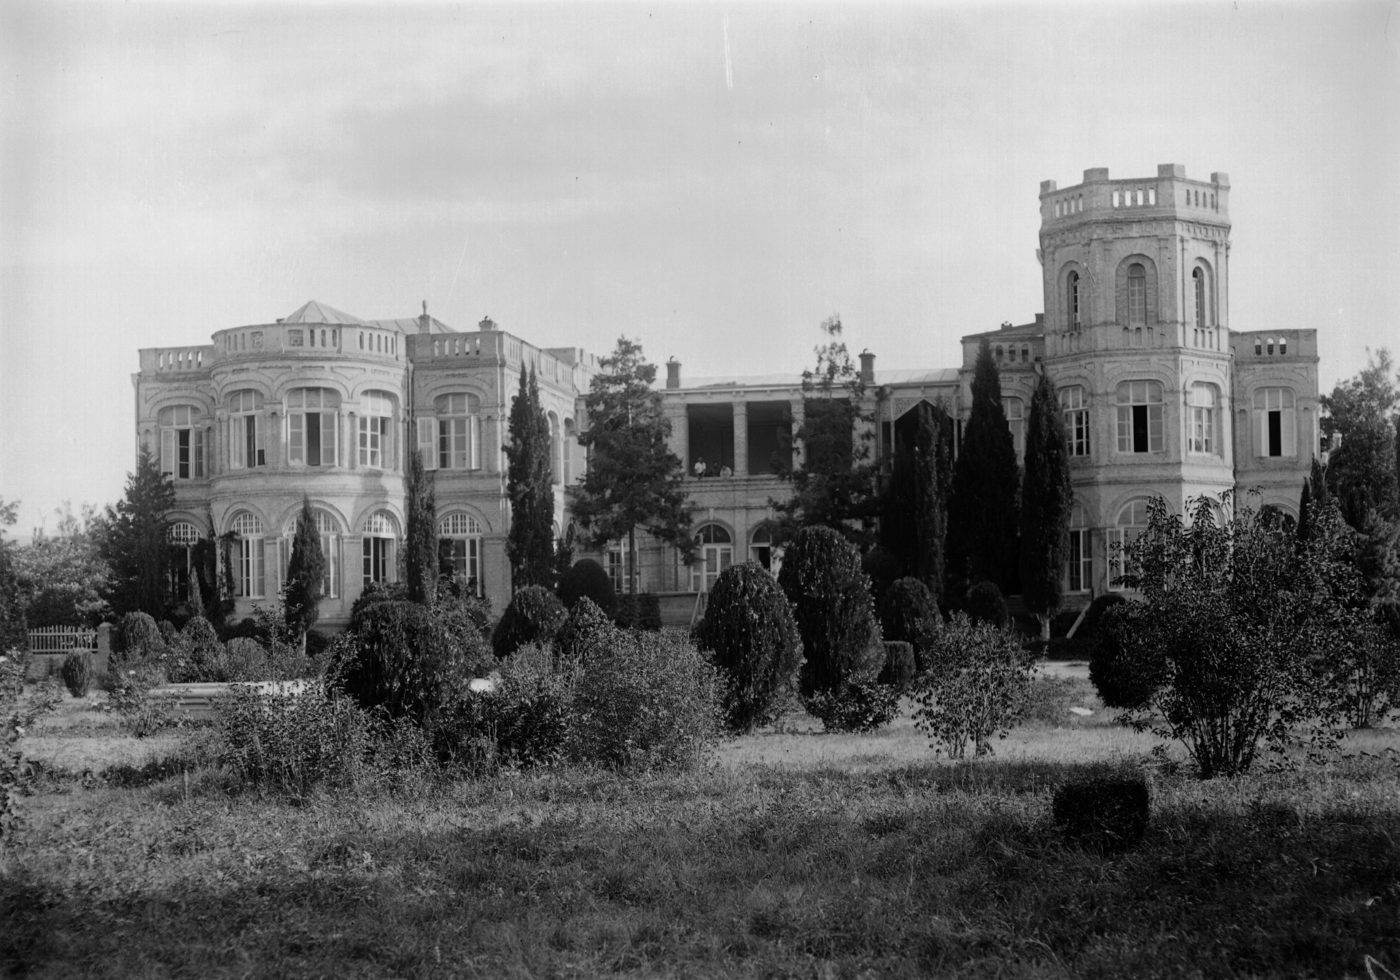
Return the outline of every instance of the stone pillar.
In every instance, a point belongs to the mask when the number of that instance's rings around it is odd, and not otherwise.
[[[270,407],[267,413],[267,422],[264,440],[266,448],[268,469],[275,471],[286,469],[286,459],[283,427],[284,413],[276,407]]]
[[[342,414],[347,421],[348,439],[350,449],[344,464],[347,468],[353,470],[359,467],[358,454],[358,440],[357,413],[352,410]],[[383,447],[381,444],[381,462],[382,460]]]
[[[663,410],[671,425],[671,432],[669,443],[671,450],[680,458],[685,475],[691,474],[688,452],[688,417],[685,403],[681,401],[672,401],[668,400],[664,403]]]
[[[748,476],[747,413],[747,405],[744,401],[734,402],[733,409],[733,442],[735,458],[733,471],[735,476]]]
[[[279,553],[279,547],[281,528],[268,527],[267,533],[262,542],[264,553],[263,600],[274,600],[278,598],[281,573]]]

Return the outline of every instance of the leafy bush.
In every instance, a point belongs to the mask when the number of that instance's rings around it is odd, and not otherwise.
[[[861,568],[859,555],[854,546],[832,528],[816,526],[801,528],[787,548],[778,581],[792,607],[806,660],[799,673],[799,687],[804,699],[818,692],[837,694],[847,685],[873,682],[883,664],[884,653],[869,591],[868,580]]]
[[[802,659],[800,642],[788,603],[770,574],[761,565],[751,562],[732,566],[720,574],[711,591],[704,616],[696,630],[696,641],[701,650],[708,652],[724,677],[723,705],[727,725],[732,732],[747,732],[772,720],[781,692],[794,684]]]
[[[897,714],[899,693],[897,689],[880,683],[858,683],[848,685],[839,692],[816,692],[804,701],[807,710],[821,721],[825,730],[830,731],[865,733],[876,730],[888,724]]]
[[[1143,627],[1135,621],[1147,613],[1140,606],[1125,601],[1107,608],[1097,624],[1096,637],[1090,648],[1089,677],[1105,707],[1127,711],[1144,710],[1169,678],[1162,659],[1151,655],[1136,639]]]
[[[879,617],[883,636],[886,641],[904,641],[912,646],[917,672],[926,669],[927,653],[941,624],[941,618],[933,594],[923,582],[916,578],[906,577],[895,580],[882,596],[878,606]]]
[[[975,622],[987,623],[999,629],[1008,629],[1011,623],[1011,619],[1005,599],[999,587],[989,580],[982,580],[972,586],[967,595],[966,610],[968,616]]]
[[[88,692],[93,678],[94,668],[92,655],[88,650],[70,652],[64,659],[61,670],[62,679],[71,696],[75,698],[85,698]]]
[[[493,690],[470,692],[453,706],[435,733],[439,755],[444,761],[473,768],[491,768],[499,764],[521,768],[552,764],[563,757],[567,739],[569,682],[567,676],[553,669],[553,651],[530,643],[502,662]]]
[[[557,592],[566,609],[572,610],[579,599],[588,598],[610,619],[615,613],[617,597],[612,582],[605,569],[597,561],[585,558],[577,562],[560,577]]]
[[[232,682],[244,682],[270,679],[271,675],[267,652],[257,640],[240,636],[229,639],[225,645],[224,655],[218,666],[218,672],[223,675],[218,680]]]
[[[1092,639],[1098,635],[1104,616],[1112,609],[1123,604],[1128,601],[1121,593],[1108,592],[1095,597],[1092,601],[1076,633],[1077,638]]]
[[[322,685],[314,683],[301,693],[264,693],[252,688],[239,686],[215,705],[215,721],[220,740],[217,758],[239,782],[250,787],[300,796],[319,785],[341,787],[353,785],[363,777],[373,744],[374,725],[370,716],[347,699],[331,697]]]
[[[1070,842],[1103,853],[1118,853],[1128,850],[1143,839],[1150,818],[1150,795],[1147,780],[1140,771],[1117,767],[1100,766],[1059,786],[1054,793],[1052,804],[1052,820]]]
[[[380,602],[389,601],[407,601],[407,585],[402,582],[371,582],[366,584],[352,606],[350,616],[351,623],[357,622],[366,608]]]
[[[588,650],[616,632],[616,628],[611,619],[589,598],[583,596],[573,606],[564,624],[556,635],[554,648],[562,664],[566,666],[579,663],[586,655]]]
[[[439,713],[463,694],[470,679],[469,666],[447,629],[422,605],[405,601],[384,601],[365,608],[354,632],[334,647],[336,658],[334,672],[346,693],[365,709],[382,708],[391,718],[407,716],[430,731]]]
[[[176,637],[170,651],[169,678],[174,683],[221,681],[225,679],[223,666],[225,651],[212,624],[201,617],[191,617],[183,629]]]
[[[163,668],[157,662],[148,660],[139,662],[131,662],[108,672],[107,706],[119,714],[127,728],[137,738],[149,737],[172,723],[170,704],[166,699],[151,696],[152,689],[164,683],[166,679]]]
[[[118,666],[131,663],[163,660],[168,650],[159,627],[150,615],[143,612],[130,612],[121,617],[113,634],[112,664]]]
[[[562,602],[544,586],[528,586],[516,592],[492,634],[492,646],[497,657],[505,657],[527,643],[550,645],[568,616]]]
[[[965,758],[967,743],[974,744],[976,757],[992,753],[991,736],[1004,737],[1025,706],[1034,665],[1033,656],[1025,651],[1014,633],[985,622],[972,621],[966,614],[957,613],[937,637],[929,669],[920,676],[913,690],[916,726],[930,737],[935,747],[952,758]]]
[[[720,726],[719,692],[722,684],[714,667],[684,638],[671,632],[617,631],[604,642],[590,645],[579,668],[571,702],[570,757],[576,761],[627,770],[682,769],[696,764],[718,737]]]
[[[915,654],[912,646],[909,642],[888,640],[884,642],[885,652],[885,662],[878,679],[878,683],[901,690],[911,682],[917,673]]]
[[[25,647],[0,651],[0,846],[12,840],[21,825],[20,800],[32,790],[33,772],[20,750],[19,741],[34,721],[54,708],[61,699],[61,690],[57,684],[47,681],[39,685],[27,696],[23,695],[24,680],[30,657],[26,641]]]

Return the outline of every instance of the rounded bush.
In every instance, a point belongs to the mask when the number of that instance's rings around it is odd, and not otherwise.
[[[252,638],[239,636],[230,639],[226,644],[222,664],[222,680],[233,682],[265,680],[269,677],[268,656],[262,645]]]
[[[500,663],[493,689],[468,694],[453,705],[448,717],[435,733],[439,759],[474,769],[504,765],[520,768],[548,765],[560,760],[565,752],[569,717],[567,679],[553,668],[553,652],[547,648],[530,643]]]
[[[1165,665],[1149,657],[1137,639],[1139,628],[1135,620],[1142,613],[1133,603],[1111,604],[1099,621],[1090,649],[1089,677],[1105,707],[1121,710],[1137,710],[1146,708],[1166,680],[1164,673]]]
[[[696,641],[701,650],[707,651],[725,678],[723,703],[727,726],[734,732],[747,732],[772,720],[782,690],[792,685],[802,660],[800,639],[786,598],[770,574],[760,564],[750,562],[731,566],[720,574],[710,593],[704,616],[696,629]]]
[[[884,652],[865,574],[856,548],[832,528],[818,526],[802,528],[794,537],[785,554],[777,583],[791,603],[805,658],[799,677],[800,692],[805,698],[817,692],[839,693],[846,685],[874,681],[884,661]]]
[[[931,648],[941,624],[941,618],[933,594],[921,580],[911,577],[896,579],[883,594],[878,607],[879,617],[883,636],[886,641],[903,641],[912,647],[917,672],[927,668],[928,652]]]
[[[507,656],[528,643],[537,643],[548,647],[568,617],[562,601],[544,586],[528,586],[516,592],[492,634],[492,645],[497,658]]]
[[[984,580],[975,584],[968,592],[966,607],[967,614],[974,623],[980,622],[989,624],[1000,629],[1007,629],[1010,625],[1011,619],[1004,596],[996,584],[988,580]]]
[[[201,617],[191,617],[172,643],[172,661],[169,672],[171,681],[177,683],[209,681],[219,681],[225,652],[216,630],[207,620]]]
[[[1140,772],[1112,768],[1095,770],[1067,782],[1056,789],[1052,803],[1052,818],[1069,842],[1104,853],[1121,853],[1138,844],[1144,837],[1150,817],[1150,795],[1146,777]]]
[[[377,603],[387,601],[407,601],[408,596],[407,585],[401,582],[372,582],[365,585],[352,606],[350,617],[352,623],[358,621],[365,609]]]
[[[859,683],[850,685],[838,692],[817,692],[805,700],[807,710],[821,721],[826,731],[868,733],[884,726],[894,718],[898,704],[898,691],[884,684]]]
[[[468,667],[447,629],[423,605],[405,601],[385,601],[365,608],[352,638],[341,646],[338,668],[343,689],[365,709],[382,708],[392,717],[407,717],[428,728],[435,722],[442,710],[464,692],[470,679]]]
[[[92,655],[88,650],[71,652],[63,661],[61,669],[61,676],[66,688],[74,698],[85,698],[88,692],[93,678],[94,671]]]
[[[610,618],[615,614],[617,597],[612,582],[605,569],[597,561],[585,558],[577,562],[561,576],[558,586],[558,597],[570,611],[581,598],[588,598]]]
[[[1121,605],[1128,601],[1124,596],[1118,593],[1108,592],[1094,598],[1076,632],[1076,638],[1092,641],[1098,634],[1105,614],[1111,609]]]
[[[583,596],[573,606],[564,624],[556,635],[554,646],[561,660],[567,665],[582,660],[594,646],[605,641],[616,629],[610,618],[589,598]]]
[[[914,649],[909,642],[897,640],[886,640],[884,644],[885,650],[885,662],[878,679],[878,683],[901,690],[910,683],[917,673]]]
[[[161,629],[150,615],[144,612],[131,612],[122,616],[114,635],[113,652],[118,663],[133,663],[159,659],[166,653],[166,645],[162,637]]]

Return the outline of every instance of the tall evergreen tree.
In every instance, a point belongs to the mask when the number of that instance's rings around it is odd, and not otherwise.
[[[1340,435],[1341,443],[1330,455],[1326,473],[1328,487],[1337,500],[1344,518],[1354,529],[1362,530],[1372,509],[1377,510],[1384,519],[1393,520],[1400,516],[1400,495],[1397,491],[1396,437],[1400,403],[1400,390],[1392,373],[1394,366],[1388,350],[1382,349],[1370,355],[1367,367],[1356,376],[1337,385],[1330,394],[1319,399],[1327,414],[1322,419],[1323,433],[1328,436]]]
[[[1068,529],[1074,502],[1065,432],[1054,386],[1047,374],[1041,373],[1032,400],[1027,430],[1021,508],[1020,570],[1023,598],[1029,610],[1039,621],[1042,640],[1049,640],[1050,617],[1059,609],[1062,600],[1064,567],[1068,551]]]
[[[283,589],[284,615],[287,625],[303,635],[313,627],[319,618],[319,602],[323,594],[326,562],[312,507],[308,498],[304,496],[302,509],[298,517],[288,565],[287,580]]]
[[[656,538],[676,546],[688,562],[693,556],[695,546],[691,531],[691,512],[683,482],[683,464],[667,445],[671,424],[663,412],[661,395],[651,388],[657,368],[645,360],[640,344],[623,336],[612,353],[601,360],[601,370],[593,377],[585,400],[588,428],[579,440],[591,451],[584,481],[571,490],[571,507],[576,520],[594,546],[601,547],[612,541],[627,541],[630,594],[637,591],[636,529],[641,528]]]
[[[533,584],[549,588],[553,585],[552,555],[554,506],[551,465],[551,445],[549,425],[541,404],[536,374],[532,367],[528,374],[522,363],[518,393],[513,401],[509,422],[507,495],[511,506],[511,522],[506,547],[511,566],[513,591]]]
[[[167,603],[170,552],[167,541],[166,514],[175,506],[175,492],[170,476],[161,472],[157,460],[143,446],[138,455],[136,470],[128,476],[124,498],[114,507],[108,506],[98,528],[100,551],[112,572],[106,598],[115,617],[138,610],[158,619],[164,616]]]
[[[1331,495],[1327,485],[1325,468],[1319,459],[1314,457],[1311,463],[1310,476],[1305,479],[1300,500],[1297,533],[1298,538],[1303,541],[1310,540],[1316,523],[1316,516],[1331,503]]]
[[[419,451],[411,451],[407,453],[406,498],[405,576],[409,601],[431,606],[436,597],[438,563],[436,531],[435,494],[432,479],[424,469]]]
[[[941,601],[945,574],[945,555],[947,528],[947,493],[952,477],[950,430],[949,420],[943,408],[920,402],[907,417],[913,429],[901,438],[896,426],[896,448],[890,480],[882,499],[880,527],[881,545],[895,555],[899,564],[899,575],[917,578],[927,586],[936,602]]]
[[[873,433],[873,418],[864,408],[866,385],[842,337],[842,322],[834,315],[820,326],[828,341],[815,348],[816,367],[802,372],[803,422],[795,436],[801,448],[801,465],[794,466],[789,458],[781,471],[792,480],[794,493],[790,500],[773,504],[778,517],[775,537],[780,541],[790,539],[801,526],[827,526],[855,543],[864,545],[868,527],[878,512],[875,473],[870,444]]]
[[[1002,404],[999,377],[988,338],[981,339],[971,386],[972,404],[954,474],[949,510],[948,548],[951,595],[960,597],[967,586],[981,580],[993,581],[1004,593],[1014,592],[1017,566],[1018,493],[1019,475],[1014,446]]]

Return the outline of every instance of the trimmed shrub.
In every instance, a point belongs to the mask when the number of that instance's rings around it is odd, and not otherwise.
[[[558,596],[566,608],[572,610],[579,599],[588,598],[610,619],[615,613],[617,597],[611,580],[603,566],[594,560],[585,558],[577,562],[561,576],[558,586]]]
[[[704,617],[696,628],[695,639],[700,649],[709,653],[724,677],[723,709],[729,730],[745,733],[773,720],[782,690],[793,685],[802,660],[800,641],[787,600],[770,574],[760,564],[750,562],[731,566],[720,574],[710,593]]]
[[[544,586],[528,586],[516,592],[492,634],[492,644],[495,655],[499,658],[507,656],[526,644],[533,643],[549,646],[567,618],[567,613],[559,598]]]
[[[574,761],[622,770],[683,770],[697,764],[720,735],[719,693],[721,684],[717,671],[687,639],[672,632],[618,631],[604,642],[591,645],[579,667],[571,702],[572,723],[569,739],[569,755]]]
[[[1098,636],[1105,614],[1114,607],[1123,605],[1128,600],[1120,593],[1108,592],[1094,598],[1076,632],[1076,638],[1092,641]]]
[[[573,606],[564,624],[556,635],[554,648],[564,665],[576,664],[584,658],[593,645],[603,642],[616,631],[616,627],[608,616],[589,598],[583,596]]]
[[[225,680],[223,676],[225,651],[212,624],[201,617],[192,617],[177,636],[171,650],[169,672],[170,682],[181,683]]]
[[[355,634],[336,647],[335,671],[345,692],[366,709],[381,708],[391,717],[407,717],[430,729],[440,713],[462,695],[470,678],[468,667],[448,630],[423,605],[405,601],[384,601],[363,609]]]
[[[914,688],[916,726],[929,736],[935,748],[953,758],[964,758],[969,741],[975,746],[975,756],[992,754],[991,736],[1004,737],[1025,707],[1034,667],[1033,655],[1024,650],[1015,633],[984,622],[974,622],[965,614],[957,612],[937,637],[929,669],[920,676]]]
[[[1011,623],[1011,619],[1005,599],[999,587],[989,580],[983,580],[972,586],[968,593],[966,607],[967,616],[974,622],[987,623],[999,629],[1008,629]]]
[[[225,646],[224,655],[220,664],[221,680],[233,682],[265,680],[270,676],[267,652],[256,640],[242,636],[229,639]]]
[[[839,692],[816,692],[804,701],[807,710],[821,721],[825,730],[831,731],[863,733],[873,731],[889,723],[897,713],[899,693],[895,688],[879,683],[859,683],[848,685]]]
[[[837,694],[847,685],[874,681],[885,659],[866,577],[856,548],[832,528],[816,526],[800,529],[786,550],[778,582],[792,606],[805,658],[798,680],[804,699],[818,692]]]
[[[130,663],[162,660],[166,653],[166,644],[162,638],[161,629],[150,615],[144,612],[131,612],[122,616],[113,635],[113,659],[117,665]]]
[[[916,660],[913,646],[906,641],[886,640],[884,644],[885,650],[885,662],[878,679],[878,683],[902,691],[916,676]]]
[[[471,692],[454,705],[434,734],[440,760],[471,769],[493,768],[500,765],[523,768],[552,764],[562,759],[565,751],[569,718],[567,677],[553,669],[554,654],[550,649],[529,643],[501,663],[494,690]]]
[[[61,677],[70,695],[77,699],[86,697],[92,681],[94,669],[92,655],[88,650],[70,652],[64,660],[61,669]]]
[[[886,641],[904,641],[912,646],[916,673],[927,668],[927,654],[942,623],[937,604],[932,593],[921,580],[911,577],[896,579],[884,593],[878,605],[878,611],[883,636]]]
[[[1165,663],[1149,655],[1138,638],[1141,633],[1136,620],[1145,612],[1138,605],[1126,602],[1121,604],[1111,604],[1100,618],[1090,650],[1089,676],[1103,704],[1109,708],[1128,711],[1145,709],[1167,680]]]
[[[1068,841],[1104,854],[1121,853],[1138,844],[1144,837],[1150,817],[1150,794],[1146,778],[1141,772],[1122,767],[1096,767],[1090,771],[1067,782],[1056,789],[1052,804],[1052,819]]]

